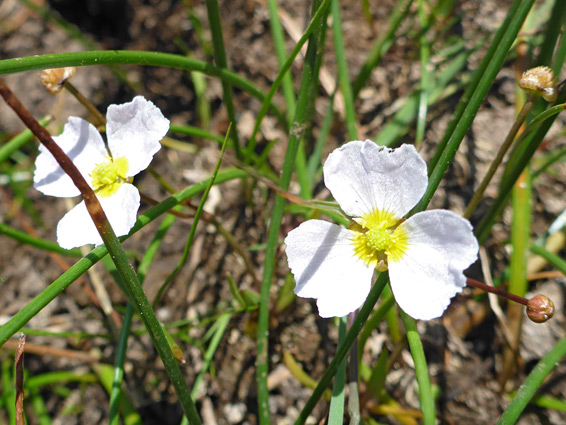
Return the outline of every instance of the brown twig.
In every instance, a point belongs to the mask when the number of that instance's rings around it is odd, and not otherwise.
[[[103,361],[101,358],[82,351],[65,349],[60,349],[52,347],[28,343],[26,346],[26,350],[28,354],[33,354],[43,356],[59,357],[78,360],[79,361],[87,363],[98,363]],[[3,345],[3,348],[12,349],[19,347],[20,342],[9,340]],[[109,358],[108,363],[113,363]]]
[[[25,425],[24,402],[24,390],[23,385],[24,381],[23,364],[23,360],[24,350],[26,339],[25,335],[22,333],[18,342],[16,353],[15,361],[16,375],[16,397],[15,401],[16,417],[16,425]]]

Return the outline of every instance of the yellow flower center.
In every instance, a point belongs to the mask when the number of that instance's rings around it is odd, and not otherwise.
[[[409,239],[407,232],[400,224],[400,219],[396,218],[393,214],[387,211],[380,210],[376,210],[371,213],[364,216],[356,220],[349,228],[357,233],[353,240],[355,256],[357,256],[368,265],[372,265],[380,271],[387,270],[389,261],[395,262],[400,260],[407,250]]]
[[[92,186],[96,194],[100,197],[108,197],[115,194],[123,183],[131,183],[134,179],[127,176],[129,165],[126,157],[115,158],[107,157],[105,161],[96,165],[91,175],[92,181]]]

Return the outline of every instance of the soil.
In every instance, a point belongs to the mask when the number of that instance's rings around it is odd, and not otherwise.
[[[565,332],[563,275],[531,282],[532,292],[550,295],[557,307],[557,317],[543,326],[524,321],[519,368],[502,394],[499,382],[505,337],[487,302],[478,300],[469,289],[455,299],[443,319],[419,323],[432,380],[440,389],[439,412],[443,424],[494,424],[509,402],[509,392],[517,388],[536,363]],[[187,362],[183,369],[188,383],[193,383],[203,363],[205,346],[201,343],[209,327],[204,319],[230,305],[233,298],[225,276],[230,275],[241,289],[258,292],[264,254],[257,246],[265,242],[274,194],[260,183],[245,191],[237,181],[213,189],[205,209],[247,249],[255,272],[251,275],[241,258],[211,223],[200,225],[187,263],[159,303],[157,314],[164,323],[186,319],[195,325],[182,327],[176,336]],[[27,324],[27,328],[52,332],[86,332],[102,336],[82,339],[28,334],[28,344],[40,347],[38,353],[27,352],[25,366],[29,377],[52,371],[70,370],[78,374],[103,374],[101,365],[112,364],[116,345],[112,317],[122,318],[127,299],[101,263],[52,302]],[[202,46],[194,21],[201,21],[205,40],[210,39],[205,3],[164,0],[34,0],[80,30],[97,49],[151,50],[188,54],[199,59],[213,61]],[[273,423],[286,424],[293,422],[311,393],[292,375],[283,360],[289,353],[313,379],[319,379],[335,353],[337,331],[328,320],[320,318],[312,300],[296,299],[286,310],[272,314],[270,333],[270,405]],[[255,384],[255,312],[234,314],[195,399],[204,424],[257,424],[257,404]],[[513,121],[515,97],[514,73],[510,62],[501,72],[430,208],[448,208],[461,214]],[[71,82],[104,112],[109,104],[125,103],[138,93],[153,101],[173,123],[200,125],[196,109],[196,95],[190,76],[181,71],[162,68],[123,66],[128,83],[120,82],[111,69],[100,67],[81,68]],[[219,2],[229,67],[267,92],[278,71],[265,0],[237,0]],[[416,30],[407,25],[401,29],[404,36],[387,52],[356,104],[360,138],[375,137],[399,106],[398,100],[418,86],[420,66]],[[0,235],[0,285],[0,323],[5,323],[73,263],[72,259],[49,254]],[[160,362],[147,336],[142,331],[129,340],[126,380],[129,396],[145,424],[179,424],[182,413]],[[14,0],[0,2],[0,57],[7,58],[89,49],[52,20],[46,20]],[[37,146],[29,143],[16,167],[23,172],[23,181],[0,186],[0,221],[53,241],[57,223],[69,206],[62,200],[42,196],[29,185]],[[44,387],[40,393],[54,424],[108,424],[108,394],[102,385],[67,384]],[[350,75],[356,76],[374,40],[381,34],[396,1],[370,2],[371,22],[365,19],[361,1],[348,0],[340,2]],[[406,346],[392,341],[385,325],[369,338],[362,360],[373,367],[383,346],[393,352],[385,391],[405,409],[419,409],[413,362]],[[212,172],[220,149],[211,142],[179,137],[194,146],[192,154],[163,148],[151,165],[178,188],[203,179]],[[36,117],[54,115],[50,130],[56,135],[69,115],[85,115],[81,106],[66,92],[56,97],[48,95],[39,82],[39,71],[5,77],[9,86]],[[501,23],[511,1],[466,1],[457,2],[454,14],[462,19],[438,38],[461,37],[470,47]],[[542,236],[554,218],[565,210],[566,165],[560,164],[535,182],[533,200],[533,238]],[[151,301],[182,255],[191,220],[178,219],[169,231],[145,281],[145,289]],[[461,90],[429,110],[431,121],[421,150],[428,159],[452,116]],[[499,276],[510,262],[505,243],[509,236],[509,215],[507,211],[485,246],[494,275]],[[228,124],[219,80],[207,78],[207,94],[211,107],[210,131],[223,135]],[[280,140],[268,157],[274,172],[280,172],[287,136],[270,116],[264,122],[259,148],[265,147],[267,140]],[[237,90],[235,100],[241,138],[249,137],[260,103]],[[523,415],[519,424],[566,424],[566,413],[531,406]],[[302,31],[309,16],[309,4],[293,0],[281,4],[287,26]],[[139,261],[159,225],[159,219],[127,241],[124,247]],[[544,393],[563,400],[566,395],[566,363],[560,362],[544,386]],[[338,106],[323,157],[346,139],[343,113]],[[3,103],[0,107],[0,130],[9,135],[25,128]],[[149,174],[136,178],[136,185],[154,199],[163,199],[168,195]],[[284,284],[288,270],[283,250],[279,251],[273,287],[273,301]],[[323,86],[316,101],[314,137],[318,136],[330,94]],[[118,316],[109,315],[96,302],[101,296],[91,283],[100,279]],[[337,76],[330,32],[323,68],[334,80]],[[548,152],[566,144],[558,130],[551,132],[543,148]],[[328,413],[328,402],[320,401],[308,423],[323,423]],[[376,402],[366,397],[361,386],[362,417],[366,417]],[[281,238],[300,221],[289,213],[284,219]],[[102,358],[95,363],[73,358],[75,351]],[[297,91],[303,63],[300,59],[292,69]],[[0,354],[3,364],[13,358],[13,348],[3,347]],[[477,67],[484,49],[471,56],[467,69]],[[394,416],[372,416],[381,423],[401,424]],[[472,268],[469,275],[483,281],[479,265]],[[0,410],[0,423],[8,423],[7,410]],[[414,130],[403,137],[402,142],[413,142]],[[494,197],[497,187],[494,183],[486,194]],[[133,328],[142,330],[142,322],[135,318]],[[275,96],[275,103],[284,106],[282,95]],[[29,424],[40,423],[32,413]],[[45,347],[67,351],[46,352]],[[196,19],[189,19],[188,4]],[[321,184],[316,195],[325,193]],[[289,51],[295,43],[288,38]]]

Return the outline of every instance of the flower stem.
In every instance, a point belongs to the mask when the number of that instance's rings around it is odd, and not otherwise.
[[[24,123],[55,158],[59,165],[71,179],[82,195],[89,213],[113,261],[125,284],[129,297],[136,308],[164,364],[166,370],[172,382],[184,411],[193,424],[200,424],[200,420],[185,381],[178,364],[165,337],[163,330],[153,311],[136,275],[109,222],[94,192],[74,164],[64,152],[54,141],[48,131],[43,127],[39,123],[21,103],[8,87],[2,79],[0,79],[0,94]]]
[[[359,388],[358,340],[356,338],[350,350],[349,375],[349,384],[348,382],[349,392],[348,409],[350,416],[350,425],[359,424],[360,422],[360,411]],[[358,314],[358,309],[348,315],[348,327],[351,328]]]
[[[419,392],[419,397],[423,416],[422,419],[424,425],[434,425],[436,421],[436,408],[424,350],[417,328],[415,320],[402,311],[400,311],[401,318],[404,324],[411,353],[415,366],[415,371]]]
[[[529,300],[524,298],[507,292],[503,290],[486,284],[467,277],[467,285],[473,287],[477,288],[483,291],[495,294],[496,295],[526,306],[527,306]]]
[[[477,190],[475,192],[464,214],[464,218],[470,219],[470,218],[477,207],[488,185],[492,179],[497,169],[501,163],[505,154],[508,150],[515,139],[518,132],[528,115],[533,105],[534,96],[530,95],[526,102],[523,106],[516,119],[505,140],[492,163],[488,171]]]
[[[81,94],[75,86],[67,80],[64,84],[63,87],[69,91],[89,112],[94,118],[94,122],[93,124],[97,127],[103,126],[106,124],[106,120],[104,116],[100,112],[85,96]]]

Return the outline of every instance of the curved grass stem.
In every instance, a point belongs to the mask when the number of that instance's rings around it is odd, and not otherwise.
[[[490,166],[486,174],[472,198],[464,214],[464,218],[470,219],[482,198],[485,191],[488,185],[491,181],[502,161],[504,156],[514,141],[522,125],[525,121],[533,105],[534,96],[531,95],[521,109],[512,127],[507,135],[496,156]]]

